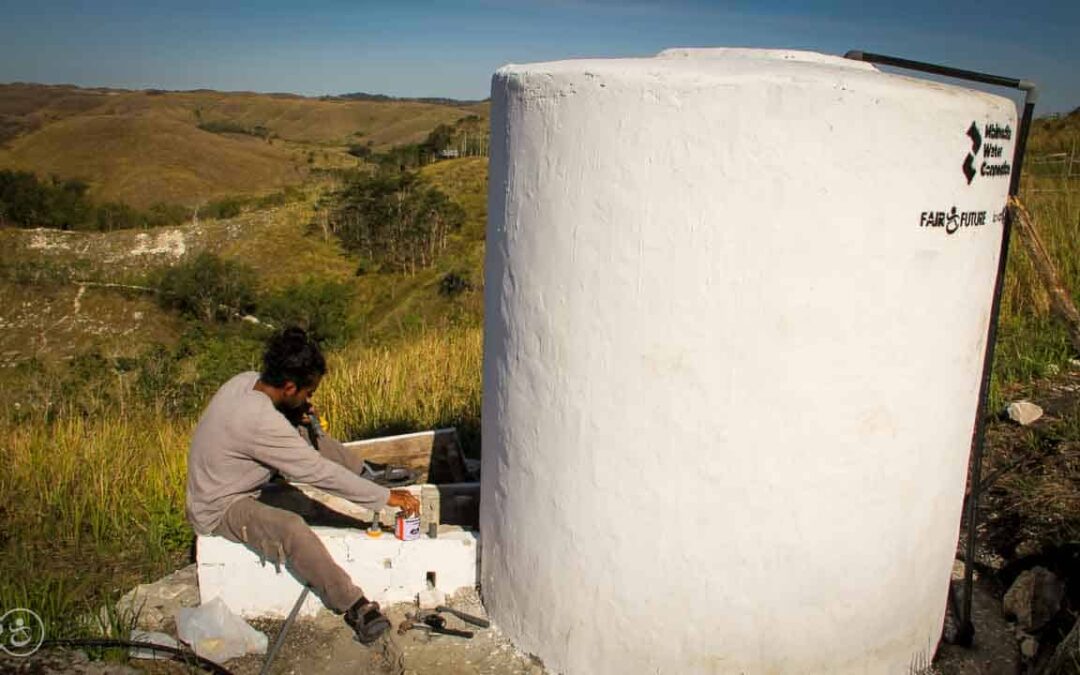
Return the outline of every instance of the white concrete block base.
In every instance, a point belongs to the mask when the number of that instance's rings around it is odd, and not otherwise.
[[[448,594],[477,584],[478,533],[459,529],[442,533],[435,540],[424,535],[417,541],[402,542],[389,533],[374,539],[357,530],[314,526],[313,530],[318,535],[334,559],[364,591],[368,598],[384,604],[412,601],[418,593],[426,588],[429,573],[434,573],[437,587]],[[197,567],[201,603],[219,596],[231,610],[245,617],[286,617],[301,592],[301,585],[285,567],[279,573],[271,562],[261,563],[258,555],[241,545],[217,536],[199,536],[197,540]],[[323,606],[321,600],[311,593],[301,609],[300,616],[314,616]]]

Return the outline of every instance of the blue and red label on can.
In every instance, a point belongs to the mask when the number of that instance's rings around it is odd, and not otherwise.
[[[395,528],[395,535],[399,540],[408,541],[419,539],[420,535],[420,519],[419,515],[413,516],[408,516],[401,511],[397,516]]]

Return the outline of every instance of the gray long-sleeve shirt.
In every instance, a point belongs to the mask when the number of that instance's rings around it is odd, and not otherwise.
[[[356,475],[343,466],[323,457],[300,436],[297,430],[275,407],[268,395],[253,389],[259,373],[247,372],[235,376],[223,385],[213,397],[195,429],[190,446],[186,495],[186,513],[196,532],[203,535],[211,534],[230,505],[238,499],[257,494],[275,470],[292,480],[309,484],[374,510],[384,509],[389,494],[388,490]]]

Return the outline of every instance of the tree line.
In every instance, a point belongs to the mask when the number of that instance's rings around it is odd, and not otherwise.
[[[46,227],[64,230],[97,231],[105,232],[114,230],[179,225],[193,217],[195,208],[177,204],[157,203],[146,209],[138,209],[124,203],[114,201],[98,203],[88,198],[88,183],[78,179],[63,179],[54,175],[43,179],[30,172],[9,170],[0,170],[0,227],[11,226],[26,228]],[[198,206],[198,216],[208,218],[231,218],[240,214],[245,206],[252,205],[259,208],[281,204],[302,197],[300,190],[287,188],[278,193],[252,198],[228,197]]]
[[[395,146],[381,153],[375,153],[370,143],[349,145],[348,153],[381,166],[392,166],[402,170],[417,168],[441,159],[471,156],[487,156],[489,148],[489,134],[486,122],[480,116],[471,115],[458,119],[453,125],[440,124],[433,129],[422,142]]]

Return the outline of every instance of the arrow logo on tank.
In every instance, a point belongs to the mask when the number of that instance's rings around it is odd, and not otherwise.
[[[962,167],[963,173],[969,186],[977,172],[974,164],[977,156],[982,144],[982,137],[975,121],[973,121],[965,134],[972,140],[972,147],[971,152],[967,155]]]
[[[963,172],[969,185],[970,185],[977,172],[974,166],[975,158],[972,154],[968,154],[963,164]]]
[[[972,148],[971,153],[977,155],[981,147],[982,138],[977,125],[974,120],[967,131],[967,135],[972,139]]]

